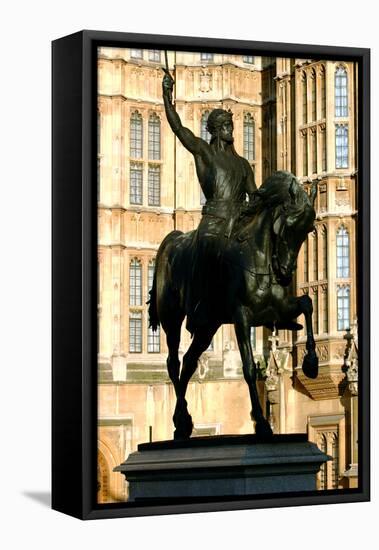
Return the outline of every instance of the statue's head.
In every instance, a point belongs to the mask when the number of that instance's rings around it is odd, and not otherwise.
[[[211,111],[208,117],[207,124],[207,131],[212,135],[211,144],[216,138],[220,138],[230,143],[233,143],[233,124],[232,117],[233,115],[231,111],[227,111],[223,109],[215,109]]]

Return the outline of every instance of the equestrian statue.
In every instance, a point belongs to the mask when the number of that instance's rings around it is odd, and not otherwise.
[[[209,115],[206,128],[211,135],[210,143],[194,135],[191,130],[183,126],[172,101],[174,81],[166,67],[162,85],[166,115],[171,128],[184,147],[194,156],[198,179],[206,199],[200,223],[196,230],[186,233],[174,230],[165,237],[158,250],[149,304],[150,325],[154,331],[160,324],[166,334],[168,349],[167,368],[177,399],[173,419],[175,427],[174,439],[188,439],[192,433],[193,425],[185,397],[188,384],[197,367],[200,356],[209,346],[215,333],[222,324],[229,323],[234,325],[243,368],[243,374],[248,386],[252,409],[251,414],[257,436],[266,438],[272,436],[272,430],[262,411],[256,387],[257,373],[250,338],[251,327],[264,326],[268,328],[298,330],[303,327],[294,320],[300,315],[304,314],[307,337],[302,369],[307,377],[317,378],[318,364],[312,326],[312,301],[308,295],[297,297],[292,295],[290,288],[299,250],[308,233],[314,230],[315,211],[314,206],[317,188],[314,183],[309,196],[292,173],[284,171],[275,172],[257,189],[252,168],[248,161],[237,154],[233,144],[233,129],[232,112],[215,108]],[[182,324],[185,318],[192,340],[181,365],[178,354]]]

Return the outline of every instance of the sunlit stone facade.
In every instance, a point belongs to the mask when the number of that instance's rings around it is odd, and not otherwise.
[[[301,249],[294,285],[297,294],[309,293],[314,303],[315,333],[321,373],[315,382],[304,378],[300,367],[305,348],[305,334],[282,331],[274,337],[261,328],[252,331],[252,341],[260,372],[259,390],[263,406],[276,433],[305,432],[335,459],[320,473],[319,488],[353,486],[356,481],[356,416],[356,387],[348,381],[345,352],[348,343],[350,355],[357,349],[356,330],[353,339],[343,339],[347,328],[356,324],[356,252],[355,248],[357,176],[357,77],[354,63],[194,53],[168,52],[169,65],[176,82],[174,100],[183,124],[206,139],[205,123],[208,113],[217,106],[233,111],[235,147],[252,165],[258,187],[276,168],[295,172],[307,190],[314,178],[318,183],[316,230]],[[163,333],[155,334],[148,330],[147,301],[158,245],[171,230],[191,231],[198,225],[204,200],[197,180],[193,157],[175,138],[165,117],[161,89],[164,51],[100,48],[98,66],[98,224],[99,416],[98,445],[99,503],[127,499],[127,487],[121,474],[111,472],[140,442],[172,438],[175,396],[166,371],[167,348]],[[244,381],[233,327],[226,325],[218,331],[208,351],[204,353],[188,390],[188,403],[195,425],[194,434],[252,433],[248,388]],[[190,336],[183,326],[180,352],[182,356],[190,342]]]

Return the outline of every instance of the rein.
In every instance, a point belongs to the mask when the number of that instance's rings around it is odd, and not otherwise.
[[[223,260],[225,260],[230,264],[237,267],[250,274],[256,278],[259,276],[266,276],[270,278],[268,284],[264,286],[266,288],[272,285],[273,282],[277,282],[277,280],[273,269],[271,263],[268,263],[267,270],[251,269],[237,262],[234,262],[223,254]],[[252,257],[254,253],[249,237],[249,233],[246,229],[242,230],[235,240],[239,244],[240,248],[245,242],[249,250]],[[259,284],[259,288],[262,288]]]
[[[268,285],[265,285],[265,287],[271,286],[274,280],[276,283],[276,279],[275,274],[272,268],[271,264],[268,264],[268,272],[264,271],[248,269],[248,268],[227,258],[223,257],[223,261],[225,261],[234,266],[238,267],[246,272],[247,272],[255,277],[262,276],[269,276],[270,278]],[[259,288],[261,288],[259,284]]]

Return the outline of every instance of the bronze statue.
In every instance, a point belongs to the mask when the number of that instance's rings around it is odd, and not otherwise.
[[[305,317],[307,333],[306,353],[302,366],[304,373],[311,378],[317,377],[318,365],[312,328],[312,300],[307,296],[297,297],[289,295],[288,286],[291,282],[299,250],[308,232],[312,231],[315,214],[313,205],[317,191],[315,184],[309,197],[292,174],[284,171],[273,173],[257,191],[252,170],[248,161],[237,154],[234,148],[232,114],[222,109],[214,109],[208,117],[208,130],[212,136],[209,144],[183,126],[172,102],[173,79],[166,68],[163,80],[163,96],[167,118],[172,129],[181,142],[194,156],[198,178],[206,199],[198,229],[185,234],[180,231],[172,231],[161,243],[157,256],[149,309],[150,325],[154,331],[160,323],[166,333],[169,352],[167,363],[168,372],[176,393],[177,401],[173,419],[175,427],[174,439],[185,439],[190,437],[193,427],[192,418],[188,412],[185,395],[188,384],[197,367],[199,357],[208,347],[216,331],[223,323],[233,323],[242,360],[244,378],[248,384],[256,433],[261,436],[270,436],[272,431],[262,412],[256,388],[256,369],[250,341],[250,330],[253,325],[297,330],[302,327],[293,320],[303,313]],[[193,340],[183,359],[182,370],[178,356],[181,326],[185,317]]]

